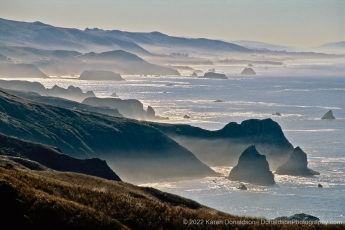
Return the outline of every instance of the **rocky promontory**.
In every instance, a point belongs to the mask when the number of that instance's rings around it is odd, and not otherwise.
[[[106,162],[97,158],[87,159],[82,160],[71,157],[62,153],[58,148],[50,146],[32,142],[22,140],[12,137],[0,134],[0,155],[7,156],[11,157],[9,159],[18,163],[26,167],[35,169],[37,166],[36,162],[49,168],[59,171],[65,171],[81,173],[95,176],[111,180],[122,181],[109,167]]]
[[[265,156],[260,154],[256,149],[254,145],[252,145],[243,152],[239,158],[238,163],[235,167],[231,170],[228,178],[231,180],[241,181],[245,181],[251,183],[261,185],[271,185],[275,184],[274,177],[273,173],[270,170],[269,165],[267,161]]]
[[[296,147],[291,153],[289,158],[286,163],[277,168],[276,173],[276,174],[285,175],[304,176],[313,175],[317,175],[321,174],[317,172],[312,170],[307,167],[308,164],[307,159],[307,155],[300,147]]]
[[[50,78],[35,66],[36,65],[30,64],[25,64],[5,63],[0,63],[0,77],[5,78]]]
[[[275,218],[274,220],[283,221],[302,221],[315,222],[319,222],[320,220],[320,219],[314,216],[308,214],[302,213],[298,214],[295,214],[291,216],[287,217],[288,216],[283,216]]]
[[[330,110],[320,119],[335,119],[334,115],[333,114],[332,110]]]
[[[246,68],[240,73],[243,75],[256,75],[255,71],[251,68]]]
[[[204,74],[204,76],[198,78],[202,78],[215,79],[228,79],[225,74],[221,74],[212,72],[208,72]]]
[[[113,71],[95,70],[86,70],[80,75],[79,80],[94,80],[113,81],[124,81],[126,80],[122,78],[120,74],[112,72]]]

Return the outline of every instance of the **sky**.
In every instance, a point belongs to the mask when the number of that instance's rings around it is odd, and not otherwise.
[[[345,0],[96,0],[0,0],[0,18],[27,22],[39,21],[56,26],[82,29],[89,28],[98,28],[110,30],[118,30],[138,32],[147,32],[158,31],[172,36],[199,37],[231,41],[238,40],[245,40],[258,41],[282,45],[301,47],[311,47],[330,42],[345,41]]]

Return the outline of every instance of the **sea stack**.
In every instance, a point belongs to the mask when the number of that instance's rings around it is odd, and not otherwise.
[[[333,114],[332,110],[330,110],[320,119],[335,119],[334,115]]]
[[[254,145],[252,145],[245,150],[240,156],[237,164],[231,171],[229,175],[228,179],[233,180],[240,181],[244,181],[255,184],[262,185],[266,186],[275,184],[274,177],[273,173],[269,170],[269,165],[266,159],[266,156],[260,154],[256,149]]]
[[[225,74],[214,73],[212,72],[208,72],[204,74],[204,76],[198,78],[202,78],[217,79],[228,79]]]
[[[240,73],[243,75],[256,75],[255,71],[251,68],[246,68]]]
[[[196,72],[192,72],[194,73],[190,76],[195,76],[193,77],[198,76]]]
[[[120,74],[115,73],[111,71],[97,70],[86,70],[80,75],[79,80],[96,80],[115,81],[124,81],[126,80],[122,78]]]
[[[276,174],[285,175],[303,176],[316,175],[321,174],[317,172],[312,170],[307,167],[308,164],[307,159],[307,155],[300,147],[296,147],[290,154],[290,158],[288,159],[286,163],[277,168],[276,173]]]
[[[146,113],[146,119],[151,120],[155,119],[155,113],[154,109],[150,106],[148,106]]]

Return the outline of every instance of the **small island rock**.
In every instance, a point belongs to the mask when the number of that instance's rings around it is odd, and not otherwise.
[[[198,78],[202,78],[217,79],[228,79],[225,74],[214,73],[212,72],[208,72],[204,74],[204,76]]]
[[[269,170],[269,165],[266,159],[266,156],[260,154],[256,149],[254,145],[252,145],[245,150],[240,156],[237,165],[231,170],[228,178],[231,180],[244,181],[255,184],[262,185],[271,185],[275,184],[274,177],[273,173]]]
[[[285,175],[305,176],[312,175],[319,175],[319,173],[308,168],[307,155],[300,147],[296,147],[290,154],[290,158],[284,164],[277,168],[276,173],[276,174]]]
[[[120,97],[115,93],[113,93],[109,96],[114,97]]]
[[[182,118],[188,119],[191,117],[187,115],[183,115],[185,116]]]
[[[240,73],[243,75],[256,75],[255,71],[251,68],[246,68]]]
[[[332,110],[330,110],[320,119],[335,119],[334,115],[333,114]]]
[[[86,70],[80,75],[79,80],[93,80],[118,81],[124,81],[126,80],[122,78],[120,74],[115,73],[111,71],[97,70]]]
[[[302,213],[299,214],[295,214],[291,216],[287,217],[287,216],[278,217],[274,219],[276,220],[285,221],[306,221],[311,222],[309,221],[318,222],[320,221],[320,219],[314,216],[308,214]]]
[[[153,120],[154,120],[156,116],[155,117],[155,112],[153,108],[150,106],[148,106],[146,113],[146,119]]]

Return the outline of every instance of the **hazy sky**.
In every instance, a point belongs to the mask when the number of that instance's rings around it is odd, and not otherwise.
[[[24,21],[41,21],[52,25],[64,27],[72,27],[82,29],[95,27],[99,28],[146,32],[157,31],[174,36],[201,37],[228,40],[252,40],[284,45],[291,45],[301,47],[308,47],[330,42],[345,40],[345,0],[205,0],[96,0],[0,0],[0,18]]]

